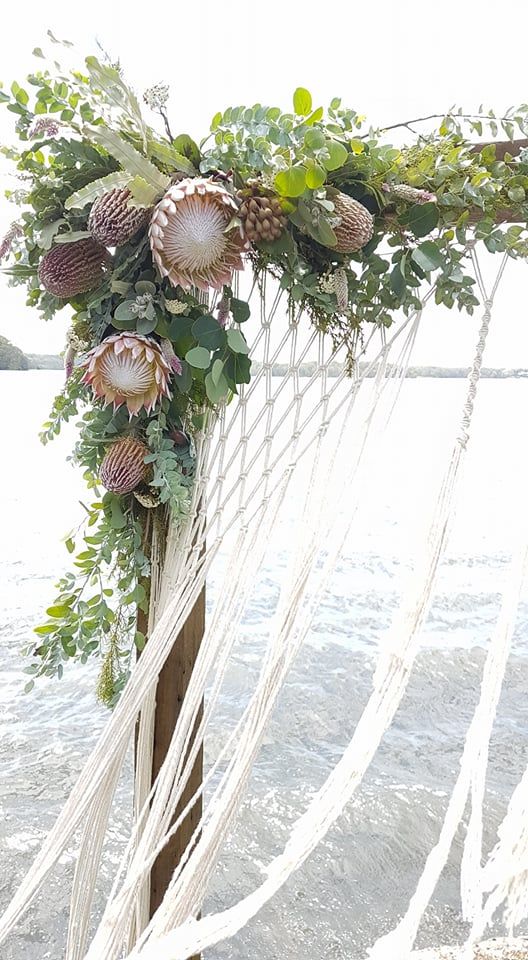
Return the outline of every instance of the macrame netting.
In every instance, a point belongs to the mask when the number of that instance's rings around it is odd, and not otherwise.
[[[64,851],[77,839],[78,851],[65,960],[183,960],[235,934],[268,901],[315,848],[356,791],[404,695],[419,647],[420,629],[427,614],[436,572],[448,538],[450,517],[470,433],[474,403],[496,291],[507,261],[504,257],[492,287],[487,290],[473,245],[469,250],[484,305],[479,336],[458,431],[443,481],[433,497],[434,508],[429,530],[380,653],[367,706],[343,755],[294,826],[282,852],[266,866],[262,883],[232,907],[216,914],[200,916],[210,877],[241,806],[253,764],[285,678],[305,638],[348,537],[403,381],[424,307],[434,294],[434,287],[424,293],[420,309],[387,331],[373,330],[364,342],[358,339],[354,371],[330,377],[330,366],[342,355],[298,313],[287,312],[282,292],[270,278],[252,292],[252,302],[261,308],[251,352],[255,371],[251,384],[215,420],[211,418],[199,440],[192,508],[183,529],[171,529],[166,547],[153,535],[149,639],[120,701],[52,831],[0,923],[0,939],[14,928]],[[431,852],[407,912],[394,931],[372,946],[372,960],[408,960],[420,923],[447,860],[455,833],[470,803],[461,881],[464,913],[472,928],[464,956],[469,958],[497,909],[504,904],[510,929],[528,914],[528,773],[518,785],[503,822],[495,850],[482,868],[483,809],[489,743],[528,562],[528,521],[520,525],[518,547],[484,670],[480,699],[468,732],[458,776],[435,848]],[[193,804],[192,799],[175,824],[171,821],[211,721],[233,647],[275,524],[291,504],[294,489],[296,506],[287,569],[269,629],[257,682],[234,730],[208,770],[201,791],[208,790],[202,817],[159,909],[149,921],[149,871],[158,854]],[[218,556],[223,555],[223,576],[165,762],[151,788],[152,737],[157,677]],[[103,914],[93,934],[92,908],[114,792],[137,729],[135,823]],[[312,376],[301,376],[301,365],[316,360]],[[273,365],[287,364],[285,377],[273,377]],[[300,476],[299,464],[309,464],[307,481]]]

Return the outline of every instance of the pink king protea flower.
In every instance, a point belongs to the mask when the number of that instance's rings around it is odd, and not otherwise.
[[[173,285],[180,285],[185,291],[194,286],[202,290],[210,288],[221,289],[224,284],[229,284],[234,271],[243,267],[241,254],[250,247],[241,226],[229,225],[237,213],[237,206],[231,194],[218,181],[201,177],[184,179],[171,186],[154,211],[149,232],[153,258],[162,276],[167,276]]]
[[[106,404],[113,403],[115,410],[125,402],[131,417],[144,407],[149,413],[162,397],[171,397],[168,385],[171,373],[171,369],[164,357],[158,344],[145,336],[130,331],[110,336],[88,353],[83,365],[87,369],[82,380],[91,386],[95,396],[103,398]]]

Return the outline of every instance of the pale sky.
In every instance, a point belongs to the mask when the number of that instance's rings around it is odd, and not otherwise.
[[[22,83],[26,74],[43,63],[30,56],[34,46],[46,46],[46,29],[76,43],[79,61],[95,51],[97,38],[114,59],[120,58],[128,78],[138,92],[162,80],[171,84],[170,114],[173,131],[205,136],[213,113],[230,105],[259,102],[290,108],[292,91],[300,85],[310,88],[317,106],[337,95],[377,126],[444,111],[456,102],[471,112],[482,102],[499,111],[528,100],[523,38],[527,35],[528,9],[524,0],[505,0],[489,14],[481,1],[448,0],[434,4],[380,0],[375,4],[296,2],[281,0],[188,3],[95,0],[79,5],[68,0],[28,1],[23,5],[3,5],[0,77],[8,87],[14,78]],[[528,267],[520,263],[509,265],[486,360],[489,365],[528,366]],[[60,316],[46,324],[25,306],[22,291],[7,289],[0,275],[0,332],[28,351],[53,352],[62,349],[67,319]],[[413,358],[419,363],[454,364],[468,363],[475,334],[475,323],[462,314],[430,309]],[[0,136],[5,143],[12,141],[12,116],[3,108],[0,112]],[[0,199],[0,230],[13,219],[13,207]]]

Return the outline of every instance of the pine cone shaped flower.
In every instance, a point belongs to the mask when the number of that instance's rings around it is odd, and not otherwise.
[[[248,188],[238,194],[242,202],[239,211],[239,216],[242,222],[246,236],[254,244],[264,241],[269,242],[279,239],[286,227],[287,219],[282,209],[279,198],[263,188],[259,182],[249,181]]]
[[[172,284],[188,290],[193,286],[205,291],[210,287],[220,289],[231,281],[234,270],[243,269],[242,254],[249,245],[240,227],[229,228],[230,222],[237,213],[237,205],[228,191],[219,183],[211,179],[197,177],[184,179],[171,186],[154,211],[149,232],[153,258],[162,276],[168,277]]]
[[[126,436],[119,439],[110,446],[103,459],[100,471],[101,482],[108,491],[118,494],[125,494],[133,491],[146,480],[150,472],[149,465],[145,463],[145,456],[151,453],[146,444],[134,436]]]
[[[83,364],[86,370],[82,380],[91,386],[95,396],[103,398],[106,404],[113,403],[115,409],[125,403],[131,416],[137,413],[144,407],[149,413],[162,397],[171,397],[168,386],[171,370],[156,341],[130,331],[110,336],[89,352]]]
[[[372,237],[374,229],[374,220],[372,214],[360,202],[339,191],[329,197],[334,204],[334,215],[339,218],[339,223],[333,227],[338,242],[332,249],[342,253],[351,253],[356,252],[366,245]]]
[[[107,246],[119,246],[129,241],[141,227],[147,224],[151,215],[151,208],[141,208],[132,206],[128,203],[132,195],[128,188],[116,188],[100,196],[93,204],[89,215],[88,228],[95,240]]]
[[[106,270],[111,258],[106,248],[91,238],[87,238],[71,243],[57,244],[46,253],[40,262],[38,273],[40,283],[50,293],[59,298],[68,298],[95,289],[103,282]]]

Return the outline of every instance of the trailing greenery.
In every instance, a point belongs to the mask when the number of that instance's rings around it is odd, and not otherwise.
[[[384,132],[367,126],[365,117],[334,99],[326,110],[301,86],[295,91],[291,110],[261,105],[231,107],[214,115],[209,132],[199,145],[186,134],[173,135],[167,109],[168,90],[161,84],[145,93],[145,102],[162,122],[161,134],[145,120],[139,100],[126,83],[119,67],[88,57],[82,71],[65,72],[56,61],[46,67],[42,50],[34,50],[41,66],[25,81],[0,90],[0,100],[14,116],[17,144],[0,148],[19,178],[19,186],[5,195],[21,212],[0,247],[0,257],[11,257],[4,271],[12,284],[26,286],[28,306],[37,308],[45,322],[67,306],[72,316],[66,359],[72,368],[74,354],[83,357],[112,335],[137,333],[169,355],[172,394],[133,414],[93,394],[82,367],[73,368],[42,432],[46,443],[73,417],[79,418],[79,437],[73,455],[93,496],[82,527],[65,541],[75,569],[59,581],[56,597],[31,646],[30,686],[38,675],[61,675],[66,660],[103,655],[99,696],[112,704],[126,680],[134,648],[145,641],[136,631],[136,612],[148,604],[148,510],[139,496],[100,492],[101,465],[114,439],[131,435],[147,445],[148,486],[155,514],[168,509],[175,524],[182,521],[189,509],[194,467],[194,438],[222,404],[230,401],[251,377],[251,361],[243,331],[250,307],[225,285],[212,312],[196,291],[175,286],[154,267],[147,217],[133,238],[111,250],[98,289],[58,298],[39,279],[39,267],[50,250],[91,237],[89,219],[92,204],[112,191],[128,188],[131,206],[150,210],[182,178],[204,177],[228,191],[236,213],[225,231],[244,230],[243,199],[272,197],[287,226],[275,240],[255,240],[247,254],[258,285],[270,273],[285,291],[291,311],[306,310],[313,323],[346,350],[348,364],[354,363],[357,346],[369,325],[391,326],[395,311],[409,312],[419,305],[421,284],[435,280],[436,302],[471,313],[478,303],[467,245],[476,236],[490,252],[505,251],[514,258],[528,255],[528,153],[497,159],[494,144],[476,146],[471,139],[503,130],[507,138],[528,134],[528,104],[509,111],[500,120],[483,107],[476,117],[450,110],[434,133],[415,134],[414,124],[402,123],[413,139],[402,147],[392,146]],[[342,195],[356,201],[373,228],[371,239],[355,252],[343,252],[337,240],[343,217],[336,212]]]

